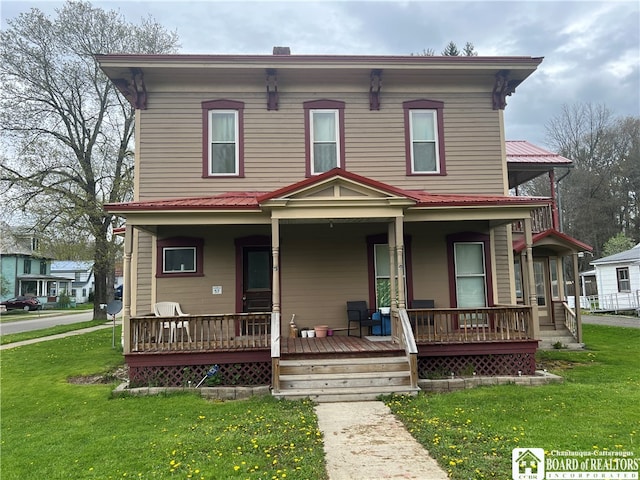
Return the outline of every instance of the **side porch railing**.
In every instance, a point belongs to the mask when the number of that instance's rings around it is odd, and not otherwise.
[[[272,312],[250,313],[195,315],[172,317],[163,317],[147,316],[130,318],[130,327],[131,331],[129,351],[133,353],[158,352],[207,351],[246,349],[271,349]]]
[[[532,210],[531,215],[532,233],[540,233],[553,228],[553,211],[551,205],[547,205],[542,207]],[[512,224],[512,231],[515,233],[524,233],[524,221],[517,221]]]
[[[418,351],[413,332],[406,309],[392,310],[391,314],[393,341],[397,343],[404,349],[408,359],[410,367],[410,386],[417,389],[418,381],[418,374],[417,357]]]
[[[570,331],[574,338],[578,339],[578,328],[577,319],[576,315],[575,310],[571,309],[567,303],[563,301],[564,320],[564,324],[566,328]]]
[[[497,306],[495,307],[411,309],[407,310],[408,318],[417,343],[474,343],[481,342],[527,340],[532,338],[532,311],[530,306]]]

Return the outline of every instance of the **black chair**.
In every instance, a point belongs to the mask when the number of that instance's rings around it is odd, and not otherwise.
[[[357,323],[358,325],[359,337],[362,337],[362,327],[370,327],[378,325],[382,328],[382,318],[372,318],[373,311],[368,309],[366,301],[347,301],[348,331],[348,336],[351,336],[352,323]]]
[[[413,299],[415,300],[411,300],[410,305],[411,309],[418,309],[435,308],[435,301],[430,299],[426,300],[419,300]],[[410,317],[410,322],[414,331],[416,331],[416,323],[417,317],[414,312]],[[431,313],[427,318],[429,325],[434,326],[434,317]]]

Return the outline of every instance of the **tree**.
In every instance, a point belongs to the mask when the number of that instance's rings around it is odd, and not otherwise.
[[[605,242],[602,253],[603,257],[609,256],[629,250],[634,247],[635,244],[633,240],[625,235],[624,233],[619,233]]]
[[[464,49],[461,53],[454,41],[450,41],[440,55],[445,56],[477,56],[478,54],[475,50],[474,45],[470,42],[466,42]],[[411,55],[424,56],[435,56],[435,50],[431,48],[427,49],[423,49],[423,51],[418,53],[411,53]]]
[[[444,56],[459,56],[460,52],[456,44],[452,41],[450,41],[442,52],[441,54]]]
[[[560,113],[546,125],[547,141],[557,153],[572,160],[574,164],[571,174],[560,185],[562,200],[561,206],[564,230],[571,235],[593,246],[596,259],[602,255],[605,242],[620,232],[626,233],[629,237],[638,239],[640,235],[640,206],[638,197],[640,189],[640,118],[615,118],[604,105],[584,104],[580,103],[570,106],[564,105]]]
[[[35,8],[7,22],[8,28],[1,33],[1,54],[0,79],[4,87],[1,94],[1,140],[6,154],[0,159],[0,190],[7,205],[24,214],[31,224],[51,237],[62,236],[78,237],[93,247],[95,282],[94,318],[107,318],[98,305],[107,302],[114,270],[114,260],[118,247],[111,232],[119,221],[103,210],[103,203],[124,201],[131,197],[133,176],[132,139],[134,132],[134,110],[99,69],[94,57],[97,53],[171,53],[177,50],[177,37],[148,17],[138,24],[128,23],[118,12],[99,9],[84,1],[69,1],[51,18]]]

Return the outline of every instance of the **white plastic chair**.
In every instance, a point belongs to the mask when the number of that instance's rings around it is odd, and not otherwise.
[[[158,317],[177,317],[188,316],[188,314],[182,312],[179,303],[175,302],[159,302],[154,304],[154,314]],[[161,322],[159,329],[159,338],[163,338],[164,329],[169,329],[170,331],[169,341],[173,343],[176,339],[177,329],[180,328],[186,331],[189,342],[191,342],[189,327],[189,322],[186,320],[182,320],[178,321],[173,321]]]

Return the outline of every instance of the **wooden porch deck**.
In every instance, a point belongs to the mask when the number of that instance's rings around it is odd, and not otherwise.
[[[352,337],[340,335],[341,336],[331,336],[320,338],[290,338],[282,339],[281,344],[281,355],[284,357],[294,358],[298,356],[321,358],[324,356],[337,356],[335,355],[348,356],[357,355],[362,353],[375,354],[381,356],[394,354],[403,349],[396,343],[392,343],[389,337],[381,337],[381,339],[371,340],[366,338]]]

